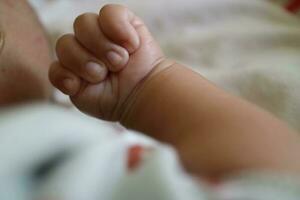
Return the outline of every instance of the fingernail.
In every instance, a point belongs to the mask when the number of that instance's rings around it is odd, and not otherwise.
[[[115,66],[117,66],[121,64],[123,60],[122,56],[121,56],[117,53],[113,51],[109,51],[107,54],[107,58],[110,63]]]
[[[73,91],[74,86],[74,82],[73,79],[69,78],[67,78],[63,80],[63,86],[65,90],[66,93],[71,94]]]
[[[99,79],[103,77],[104,76],[105,68],[99,64],[94,62],[89,62],[86,64],[86,68],[87,72],[91,77]]]

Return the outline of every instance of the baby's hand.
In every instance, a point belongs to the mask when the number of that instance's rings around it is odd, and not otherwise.
[[[50,79],[53,85],[69,96],[76,107],[82,111],[89,114],[103,119],[115,121],[120,119],[123,105],[140,82],[146,78],[154,67],[165,58],[163,54],[153,38],[141,20],[125,7],[118,5],[106,5],[101,10],[99,15],[90,13],[83,14],[76,19],[74,23],[74,34],[68,34],[63,36],[58,40],[56,49],[58,60],[51,67],[49,74]]]

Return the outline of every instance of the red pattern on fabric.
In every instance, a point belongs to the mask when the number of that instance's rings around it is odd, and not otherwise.
[[[131,146],[128,150],[127,165],[127,167],[129,171],[133,171],[139,167],[141,163],[142,159],[142,155],[145,149],[140,145],[133,145],[135,146]]]
[[[300,9],[300,0],[292,0],[286,5],[286,9],[291,12],[295,13],[299,11]]]

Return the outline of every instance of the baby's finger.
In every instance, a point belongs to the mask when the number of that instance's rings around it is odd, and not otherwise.
[[[68,95],[72,96],[77,94],[79,92],[81,85],[81,81],[79,77],[78,77],[70,71],[64,68],[59,62],[56,62],[52,64],[49,71],[49,78],[51,83],[58,89],[65,94]]]
[[[120,5],[110,4],[103,7],[100,11],[99,18],[99,22],[101,29],[108,38],[116,43],[121,45],[126,48],[129,53],[133,53],[140,45],[139,36],[135,29],[133,25],[136,18],[134,14],[127,8]]]
[[[58,41],[56,47],[57,56],[64,67],[68,69],[78,76],[91,83],[97,83],[103,81],[106,77],[108,71],[104,64],[93,56],[83,47],[79,44],[73,34],[68,34],[61,37]]]
[[[100,60],[105,63],[109,70],[115,72],[119,71],[124,68],[127,63],[129,59],[129,55],[126,49],[114,43],[107,38],[101,30],[99,26],[98,19],[98,14],[87,13],[82,15],[81,15],[75,20],[74,25],[74,30],[76,39],[87,49]]]

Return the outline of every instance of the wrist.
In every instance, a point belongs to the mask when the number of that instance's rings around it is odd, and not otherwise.
[[[162,74],[164,74],[171,68],[176,64],[174,61],[167,59],[163,59],[155,65],[155,66],[147,76],[138,84],[137,85],[128,97],[121,107],[120,123],[124,125],[124,126],[128,128],[132,128],[133,125],[132,122],[135,121],[132,117],[132,111],[138,109],[143,109],[139,107],[141,106],[137,106],[138,102],[142,99],[144,92],[144,90],[147,90],[152,83],[154,81]],[[146,107],[148,102],[144,102]]]

